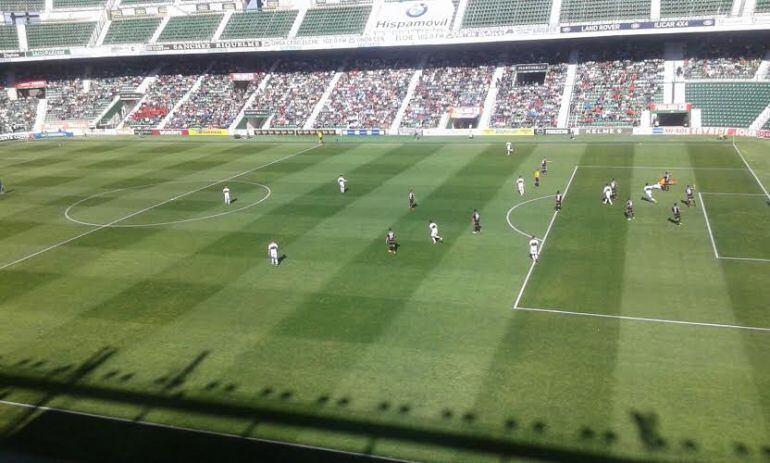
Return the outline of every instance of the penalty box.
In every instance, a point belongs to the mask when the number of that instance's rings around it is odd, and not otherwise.
[[[719,259],[757,261],[770,263],[770,201],[764,194],[754,193],[725,193],[701,192],[699,198],[703,209],[709,235],[715,256]]]

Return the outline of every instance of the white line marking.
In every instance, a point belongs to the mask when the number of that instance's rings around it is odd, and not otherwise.
[[[526,275],[525,279],[514,303],[514,308],[517,308],[536,264],[537,263],[533,261]],[[554,211],[554,212],[548,226],[541,242],[540,250],[541,254],[548,236],[552,228],[554,222],[559,212],[560,211]],[[571,184],[580,166],[575,166],[571,176],[566,185],[562,198],[565,199]]]
[[[704,192],[706,191],[700,193],[707,195],[722,195],[743,196],[759,196],[764,197],[765,195],[761,193],[749,193],[727,192]]]
[[[178,426],[167,424],[143,421],[99,414],[53,407],[36,405],[4,400],[0,400],[0,404],[13,407],[43,411],[47,411],[106,420],[135,425],[139,424],[145,426],[214,436],[231,438],[241,440],[267,443],[299,448],[323,451],[345,455],[371,457],[371,455],[343,450],[334,449],[311,445],[287,442],[275,440],[215,431]],[[388,457],[375,455],[377,459],[399,463],[414,463],[410,460],[404,460]]]
[[[546,195],[548,196],[543,196],[532,199],[519,203],[515,205],[509,209],[506,215],[506,219],[508,224],[513,230],[526,237],[526,238],[530,238],[531,234],[524,232],[513,225],[510,219],[511,212],[519,207],[532,202],[544,199],[549,198],[555,197],[555,195]]]
[[[770,332],[770,328],[738,325],[698,322],[684,321],[668,319],[629,316],[602,314],[587,312],[581,312],[569,311],[558,309],[530,308],[520,307],[515,307],[512,309],[523,311],[547,313],[602,318],[644,322],[664,323],[673,324],[695,326],[749,330],[753,331]]]
[[[738,170],[742,171],[746,169],[742,168],[720,167],[679,167],[657,166],[628,166],[596,165],[579,165],[580,168],[591,168],[614,169],[645,169],[666,171],[667,170],[714,170],[719,171],[728,170],[726,171]]]
[[[701,207],[703,211],[708,233],[709,235],[713,250],[716,258],[719,259],[719,255],[717,249],[714,238],[707,212],[701,193],[698,193],[700,204],[701,202]]]
[[[234,209],[202,217],[196,217],[165,222],[158,222],[142,224],[116,225],[111,226],[115,228],[135,228],[170,225],[185,223],[210,219],[219,217],[241,211],[255,206],[265,201],[271,196],[272,192],[268,186],[260,183],[240,180],[230,181],[236,183],[256,185],[262,188],[266,191],[266,195],[257,201]],[[73,222],[84,225],[102,227],[106,224],[95,223],[78,220],[70,215],[70,211],[78,205],[91,199],[113,193],[132,189],[136,189],[159,185],[159,184],[146,185],[123,188],[96,194],[80,200],[72,204],[65,210],[64,214],[67,219]],[[176,182],[168,182],[163,184],[165,185]],[[183,184],[188,182],[179,182]]]
[[[738,257],[724,256],[720,256],[719,259],[732,260],[746,261],[761,262],[770,262],[770,259],[760,258]]]
[[[755,179],[767,198],[770,199],[770,194],[764,186],[752,168],[746,160],[740,150],[737,146],[735,142],[735,137],[733,137],[732,143],[734,148],[747,168],[751,174]]]
[[[66,240],[56,243],[41,250],[0,266],[0,271],[19,263],[23,262],[46,252],[57,248],[83,237],[126,220],[155,208],[218,184],[229,181],[263,168],[299,155],[316,148],[321,145],[315,145],[313,146],[262,165],[209,184],[205,186],[179,195],[130,214],[82,233]]]

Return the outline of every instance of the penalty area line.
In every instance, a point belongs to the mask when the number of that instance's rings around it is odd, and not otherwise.
[[[714,252],[715,258],[719,259],[720,257],[718,253],[715,241],[708,216],[704,201],[700,192],[699,191],[698,195],[702,209],[704,214],[704,218],[706,223],[707,229],[713,250]]]
[[[553,314],[590,317],[642,322],[670,324],[729,329],[736,329],[765,332],[770,332],[770,328],[766,327],[759,327],[740,325],[701,322],[685,321],[669,319],[615,315],[586,312],[580,312],[557,309],[514,307],[513,310],[541,313],[549,313]]]
[[[0,405],[44,412],[50,412],[85,417],[154,428],[227,438],[238,440],[279,445],[287,447],[327,452],[342,455],[361,457],[372,457],[377,460],[398,463],[412,463],[412,461],[371,455],[356,452],[288,442],[209,430],[144,421],[105,415],[62,408],[30,404],[5,400],[0,400]]]
[[[517,308],[520,301],[523,296],[526,287],[537,262],[533,261],[526,275],[523,283],[517,296],[513,307]],[[559,212],[558,210],[554,212],[541,242],[540,251],[542,253],[548,236]],[[575,166],[565,188],[562,198],[565,200],[571,184],[580,166]]]
[[[737,146],[735,142],[735,137],[733,137],[732,144],[735,150],[743,162],[746,167],[754,178],[759,186],[762,190],[767,198],[770,199],[770,194],[758,177],[743,155],[741,151]]]
[[[58,248],[76,240],[89,235],[100,230],[107,228],[136,216],[184,197],[222,183],[233,180],[258,170],[299,155],[316,148],[321,145],[315,145],[313,146],[291,154],[270,162],[211,183],[204,186],[178,195],[122,217],[97,227],[65,240],[59,242],[40,250],[0,266],[0,271],[54,249]]]

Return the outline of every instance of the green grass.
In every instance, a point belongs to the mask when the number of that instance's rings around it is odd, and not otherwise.
[[[103,139],[0,145],[0,168],[9,193],[0,197],[0,266],[46,251],[0,270],[0,395],[4,400],[155,423],[422,461],[501,461],[501,454],[566,460],[578,455],[648,461],[766,461],[770,454],[770,332],[623,319],[627,317],[770,328],[770,262],[715,259],[702,204],[684,209],[681,228],[667,221],[672,203],[683,198],[684,185],[691,182],[703,196],[719,256],[770,259],[770,206],[731,144],[702,139],[594,138],[572,141],[547,139],[518,141],[516,156],[505,157],[502,140],[342,140],[298,154],[313,145],[311,140],[220,141]],[[528,280],[519,306],[612,316],[607,318],[511,310],[530,267],[526,238],[510,230],[505,214],[516,204],[565,189],[572,177],[563,210],[553,221],[541,259]],[[57,445],[67,450],[67,427],[49,413],[0,403],[0,432],[9,442],[36,441],[56,432],[64,436]],[[553,199],[547,198],[514,208],[509,218],[518,228],[543,238],[553,213]],[[765,186],[770,185],[768,143],[741,139],[737,144]],[[680,184],[657,194],[658,205],[640,201],[642,185],[656,180],[667,167]],[[613,177],[620,183],[620,197],[613,207],[600,205],[601,187]],[[286,258],[279,268],[269,266],[265,246],[277,239]],[[552,161],[542,186],[536,189],[529,180],[543,156]],[[389,226],[397,233],[401,247],[396,256],[387,254],[383,236]],[[427,219],[436,219],[446,243],[432,246],[427,233]],[[475,207],[482,213],[483,234],[471,235],[470,214]],[[629,195],[636,203],[637,219],[625,221],[622,204]],[[521,173],[529,183],[523,199],[515,192],[514,180]],[[220,198],[225,183],[238,200],[227,209]],[[341,196],[335,182],[341,172],[350,180],[350,190]],[[405,196],[413,186],[420,206],[410,213]],[[97,439],[120,442],[120,430]],[[126,460],[138,448],[125,447]]]

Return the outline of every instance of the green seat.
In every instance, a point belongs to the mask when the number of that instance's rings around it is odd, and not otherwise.
[[[730,14],[733,0],[661,0],[661,16],[665,18],[668,17],[689,17],[698,16],[725,15]]]
[[[100,0],[53,0],[53,7],[56,9],[92,9],[101,7],[104,5],[104,1]]]
[[[238,39],[244,39],[268,37],[287,37],[296,18],[297,14],[297,10],[284,10],[280,11],[270,11],[252,12],[233,14],[227,24],[220,38],[221,40]]]
[[[210,41],[222,19],[222,14],[202,14],[198,15],[192,15],[176,16],[172,17],[166,25],[159,37],[157,42],[176,42],[199,41]]]
[[[358,6],[317,8],[308,9],[306,14],[297,34],[297,36],[311,36],[332,35],[355,34],[362,34],[364,30],[369,16],[371,12],[371,5],[362,5]]]
[[[710,82],[708,83],[687,83],[686,88],[687,101],[693,104],[694,108],[700,108],[702,125],[706,127],[749,127],[759,115],[770,103],[770,82]]]
[[[161,21],[161,17],[149,17],[147,18],[125,19],[116,20],[112,22],[104,40],[104,44],[147,43],[158,28]]]
[[[755,12],[758,13],[770,13],[770,0],[758,0],[756,1]]]
[[[46,48],[57,48],[77,46],[87,46],[97,23],[91,22],[75,22],[73,23],[45,23],[33,25],[28,25],[26,29],[29,48],[33,49]]]
[[[0,11],[6,12],[41,11],[45,9],[45,0],[0,0]]]
[[[561,23],[570,23],[592,21],[624,20],[639,19],[649,19],[651,12],[651,0],[596,0],[591,2],[587,2],[583,0],[564,0],[562,4],[560,20]]]
[[[525,2],[515,2],[508,0],[469,0],[462,23],[462,28],[472,28],[502,26],[536,24],[545,24],[549,21],[552,0],[533,0]]]
[[[15,26],[0,26],[0,50],[15,50],[19,48],[18,41],[17,30]]]

